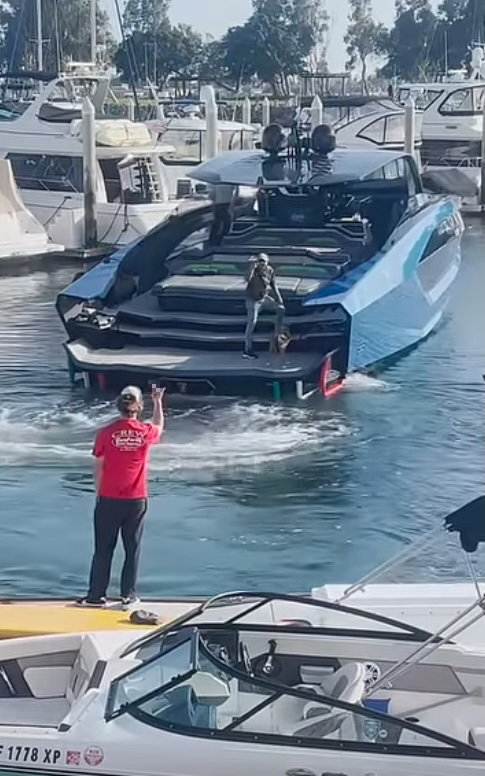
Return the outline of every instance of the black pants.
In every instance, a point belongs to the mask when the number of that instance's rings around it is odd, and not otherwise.
[[[147,500],[120,500],[99,498],[97,502],[94,515],[95,549],[91,567],[88,597],[95,599],[105,596],[109,584],[112,560],[120,531],[125,553],[125,559],[121,576],[121,596],[128,596],[135,593],[137,575],[141,541],[144,523],[143,519],[147,509]]]

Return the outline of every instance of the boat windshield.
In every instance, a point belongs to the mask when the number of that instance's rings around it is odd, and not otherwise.
[[[352,637],[365,635],[370,638],[395,638],[406,641],[424,641],[433,634],[392,618],[358,609],[308,597],[269,593],[234,592],[222,594],[212,598],[183,615],[178,619],[131,643],[123,653],[121,657],[131,656],[140,661],[149,661],[176,638],[180,638],[180,628],[206,627],[215,623],[217,627],[247,624],[265,627],[271,625],[279,628],[312,628],[312,633],[329,634],[344,634]]]
[[[438,88],[413,86],[404,86],[398,89],[396,99],[397,102],[404,106],[409,96],[412,96],[418,109],[425,110],[431,106],[443,92],[443,90]]]
[[[451,92],[447,98],[442,103],[439,108],[440,114],[460,116],[481,115],[485,90],[485,86],[481,85],[480,86],[461,88]]]
[[[168,165],[176,163],[198,164],[208,157],[207,133],[205,129],[172,126],[168,125],[159,135],[159,141],[172,147],[173,151],[162,155],[162,161]],[[251,130],[243,129],[237,130],[219,129],[219,152],[248,150],[254,148],[255,133]]]
[[[417,724],[415,720],[403,720],[389,715],[386,702],[376,705],[365,699],[365,664],[348,662],[338,668],[330,661],[325,672],[314,658],[318,653],[318,634],[308,634],[304,639],[289,632],[267,642],[267,632],[252,633],[249,627],[240,626],[232,632],[235,639],[232,650],[226,631],[189,629],[179,633],[179,644],[164,645],[149,662],[112,681],[106,712],[107,721],[126,713],[152,727],[190,735],[247,740],[255,744],[286,743],[291,746],[342,747],[342,741],[352,742],[358,750],[369,746],[384,747],[411,747],[430,756],[485,759],[485,753],[466,743]],[[260,650],[265,646],[273,650],[275,670],[281,671],[282,661],[292,655],[293,674],[271,680],[272,671],[264,669],[269,656]],[[354,689],[351,698],[342,691],[351,683]],[[298,673],[304,681],[298,683]]]

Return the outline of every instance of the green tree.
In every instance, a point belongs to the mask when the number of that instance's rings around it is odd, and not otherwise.
[[[444,66],[444,50],[446,46],[447,53],[446,60],[449,68],[459,68],[468,63],[470,47],[479,40],[483,41],[483,33],[485,26],[485,3],[481,0],[443,0],[438,9],[438,14],[440,21],[440,38],[443,44],[443,53],[441,58]]]
[[[70,60],[81,61],[90,60],[90,0],[42,0],[43,48],[44,70],[56,72]],[[37,37],[35,11],[35,4],[21,0],[10,0],[0,5],[0,30],[3,34],[1,53],[5,68],[14,69],[22,67],[33,70],[37,70]],[[110,31],[108,17],[97,5],[97,40],[110,52],[113,40]]]
[[[126,33],[141,32],[145,34],[155,34],[160,28],[168,22],[168,12],[170,4],[170,0],[127,0],[123,14],[123,22]]]
[[[276,95],[284,95],[289,93],[289,77],[302,71],[305,67],[309,58],[321,40],[327,24],[327,17],[323,9],[322,0],[253,0],[253,13],[244,25],[231,28],[221,42],[222,55],[221,60],[228,75],[237,83],[256,75],[263,81],[269,84]]]
[[[383,48],[386,31],[383,24],[374,22],[372,14],[372,0],[349,0],[350,8],[348,28],[344,39],[349,57],[348,67],[353,70],[358,62],[361,69],[361,84],[363,93],[368,93],[367,72],[369,58],[379,53]]]
[[[167,18],[155,32],[146,33],[135,29],[126,39],[126,46],[121,44],[116,53],[114,59],[117,68],[126,80],[130,80],[133,76],[142,81],[149,80],[158,85],[163,86],[171,75],[182,77],[198,77],[205,60],[205,44],[201,35],[188,25],[178,25],[172,26]],[[136,67],[135,74],[131,71],[134,63]]]
[[[443,50],[442,42],[439,38],[439,20],[433,11],[429,0],[396,0],[396,17],[394,26],[390,31],[385,47],[388,60],[381,72],[384,76],[392,78],[396,75],[411,80],[424,80],[435,75],[440,56]]]

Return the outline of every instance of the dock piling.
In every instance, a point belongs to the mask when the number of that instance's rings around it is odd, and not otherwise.
[[[315,127],[320,126],[323,122],[323,104],[321,99],[317,94],[312,101],[310,112],[311,114],[311,130],[315,129]]]
[[[242,123],[247,125],[251,125],[252,111],[252,106],[250,98],[246,96],[243,101],[242,106]]]
[[[206,133],[206,157],[211,158],[217,156],[218,150],[218,109],[215,96],[214,87],[205,85],[201,91],[201,96],[205,105]]]
[[[268,97],[264,97],[262,104],[262,123],[263,127],[268,126],[271,122],[271,107],[270,102]]]
[[[416,126],[415,103],[411,94],[405,102],[405,152],[415,157],[415,144]]]
[[[485,214],[485,94],[482,98],[482,132],[481,155],[481,167],[480,190],[480,209],[482,214]]]
[[[85,248],[90,249],[97,246],[97,210],[96,201],[97,179],[96,139],[95,120],[95,108],[87,96],[83,101],[82,114],[83,167],[84,181],[84,236]]]

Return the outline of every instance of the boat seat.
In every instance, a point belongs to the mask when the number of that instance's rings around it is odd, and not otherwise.
[[[69,702],[64,698],[8,698],[7,701],[0,704],[0,725],[17,726],[48,727],[56,728],[68,713],[70,708]]]
[[[293,736],[304,735],[310,737],[327,737],[338,732],[343,724],[352,714],[344,710],[330,706],[330,702],[321,702],[289,696],[278,702],[275,724],[280,733]],[[353,704],[360,704],[364,696],[365,688],[365,668],[363,664],[355,662],[346,664],[316,686],[300,685],[294,688],[312,692],[316,695],[324,695],[329,698],[335,698]]]
[[[361,703],[364,696],[366,670],[364,664],[357,662],[346,664],[322,681],[320,685],[321,692],[329,697],[336,698],[349,703]]]
[[[308,685],[304,684],[298,685],[298,689],[312,690],[313,692],[354,704],[361,703],[364,696],[366,671],[364,665],[358,662],[349,662],[333,673],[321,681],[319,685]],[[314,705],[321,708],[321,704],[315,703]]]
[[[70,707],[86,691],[93,676],[100,659],[100,655],[93,639],[89,634],[83,636],[80,648],[73,665],[70,675],[68,685],[66,691],[66,698]]]

